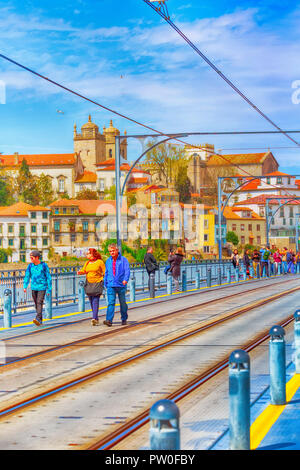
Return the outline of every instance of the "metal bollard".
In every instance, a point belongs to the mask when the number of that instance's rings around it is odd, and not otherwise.
[[[132,279],[131,277],[130,284],[130,301],[131,301],[135,302],[136,298],[136,281],[134,277]]]
[[[8,288],[4,290],[4,327],[7,328],[11,328],[12,324],[12,291]]]
[[[150,273],[149,278],[149,286],[150,296],[151,298],[155,298],[155,273]]]
[[[182,273],[182,291],[186,291],[187,289],[187,275],[186,270],[183,270]]]
[[[45,298],[45,313],[44,317],[47,319],[52,319],[52,291],[48,292],[50,293],[46,293]]]
[[[207,287],[211,287],[211,276],[212,278],[211,273],[211,268],[208,268],[207,271]]]
[[[197,289],[200,289],[200,270],[198,269],[196,271],[195,288]]]
[[[85,292],[84,287],[85,281],[81,280],[79,282],[78,300],[78,307],[80,312],[85,312]]]
[[[217,275],[217,284],[220,285],[222,284],[222,275],[221,270],[222,269],[218,268]]]
[[[169,273],[167,276],[167,294],[170,295],[172,294],[172,274]]]
[[[295,370],[296,374],[300,374],[300,310],[297,310],[294,314],[294,331],[295,351]]]
[[[229,266],[227,272],[227,283],[229,283],[230,285],[231,281],[231,266]]]
[[[278,405],[282,405],[286,403],[286,367],[285,346],[285,342],[284,338],[285,332],[281,326],[275,325],[270,329],[269,333],[271,337],[269,344],[269,357],[270,379],[270,390],[271,404]]]
[[[250,359],[248,353],[242,350],[236,350],[231,353],[229,360],[229,397],[230,413],[229,420],[230,442],[230,450],[250,450]]]
[[[150,450],[180,450],[179,409],[175,403],[166,399],[157,401],[151,408],[149,413],[150,423]]]

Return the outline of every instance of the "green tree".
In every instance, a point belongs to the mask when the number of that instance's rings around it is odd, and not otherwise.
[[[97,191],[94,191],[86,188],[77,193],[76,198],[76,199],[85,200],[98,200],[99,198]]]
[[[226,241],[230,242],[235,246],[237,246],[239,242],[238,236],[237,236],[235,232],[231,231],[228,231],[226,237]]]
[[[12,186],[10,178],[5,178],[4,180],[4,177],[0,176],[0,206],[6,206],[10,205],[14,203],[13,192],[13,186]]]
[[[111,187],[104,190],[105,198],[107,200],[115,200],[116,198],[116,187],[117,186],[113,185]]]
[[[29,167],[25,159],[23,159],[15,181],[15,185],[14,189],[18,200],[25,202],[29,204],[35,205],[39,204],[40,199],[39,194],[38,187],[36,182],[36,178],[30,173]]]
[[[187,166],[182,166],[181,170],[178,174],[175,183],[175,189],[179,194],[179,201],[183,203],[189,202],[191,198],[191,184],[190,180],[187,175]]]
[[[43,206],[47,206],[52,202],[54,201],[54,193],[52,185],[51,177],[43,173],[38,177],[36,178],[37,192],[38,190],[39,200],[41,205]]]
[[[146,157],[144,167],[147,168],[154,177],[156,176],[159,181],[167,186],[171,184],[174,184],[183,165],[187,165],[187,158],[186,160],[184,148],[169,144],[161,144],[154,148],[146,154]],[[149,149],[153,144],[154,146],[154,141],[150,141],[148,145]]]

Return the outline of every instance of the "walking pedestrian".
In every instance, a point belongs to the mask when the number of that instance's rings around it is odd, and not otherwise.
[[[170,253],[168,260],[171,266],[170,271],[174,280],[175,286],[175,291],[178,292],[180,291],[179,286],[179,281],[181,269],[180,266],[183,260],[184,254],[183,249],[179,246],[175,252],[176,253]]]
[[[257,276],[257,268],[259,271],[260,267],[260,261],[261,257],[260,252],[256,249],[254,249],[252,256],[252,260],[254,272],[255,276]]]
[[[262,251],[261,266],[261,276],[263,276],[264,270],[268,278],[270,276],[269,267],[269,260],[271,253],[270,249],[268,246],[264,249],[260,251]]]
[[[290,273],[294,274],[294,266],[295,256],[292,249],[290,249],[287,253],[287,273],[292,272]]]
[[[150,275],[153,274],[154,274],[155,277],[155,273],[159,268],[159,266],[153,254],[153,247],[149,246],[151,247],[148,247],[147,251],[144,257],[144,261],[148,275],[149,277],[148,282],[149,292],[150,290]],[[154,284],[155,286],[155,281]]]
[[[76,273],[79,275],[86,275],[86,281],[84,287],[85,292],[89,299],[92,311],[92,316],[91,325],[95,326],[99,324],[98,314],[100,298],[103,292],[103,280],[105,272],[105,265],[102,259],[101,255],[97,250],[93,248],[89,248],[87,255],[88,262],[86,262],[81,270]]]
[[[249,253],[249,249],[246,249],[244,253],[243,259],[243,263],[246,269],[246,277],[247,275],[250,279],[250,262]]]
[[[231,256],[231,260],[234,267],[236,269],[238,268],[239,270],[239,264],[240,266],[239,260],[240,258],[239,257],[238,250],[236,249],[234,249],[232,254]]]
[[[112,326],[115,310],[115,306],[116,296],[118,295],[120,306],[121,319],[122,325],[126,325],[128,316],[127,312],[128,308],[126,301],[126,288],[130,275],[130,269],[128,260],[120,254],[117,245],[111,244],[108,248],[110,256],[106,262],[106,267],[104,279],[104,285],[107,290],[107,301],[108,303],[106,315],[106,319],[103,323],[108,326]]]
[[[52,288],[52,281],[50,272],[48,266],[45,262],[41,261],[41,253],[37,250],[33,250],[30,254],[30,260],[31,262],[28,266],[25,273],[23,288],[26,294],[29,282],[31,286],[32,296],[35,305],[36,313],[36,317],[33,321],[34,325],[40,326],[42,325],[43,317],[42,316],[43,306],[45,295],[50,295]]]

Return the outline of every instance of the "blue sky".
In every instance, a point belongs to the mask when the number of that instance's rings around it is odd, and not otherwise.
[[[28,1],[10,0],[0,3],[0,52],[49,77],[109,107],[163,132],[181,132],[272,130],[274,129],[222,81],[143,0],[102,0]],[[172,19],[197,46],[226,75],[260,108],[283,129],[299,130],[300,106],[297,102],[297,88],[292,88],[293,83],[300,87],[300,1],[229,1],[218,0],[211,2],[168,0],[168,7]],[[6,104],[0,104],[0,150],[4,153],[60,153],[73,151],[72,133],[75,121],[78,128],[86,122],[89,113],[100,129],[112,119],[121,132],[144,133],[144,129],[63,91],[0,59],[0,78],[6,89]],[[224,153],[253,152],[270,148],[279,162],[281,170],[300,174],[300,148],[283,136],[260,136],[189,138],[190,143],[212,143]],[[130,159],[134,159],[138,148],[132,144]],[[300,143],[300,135],[292,134]]]

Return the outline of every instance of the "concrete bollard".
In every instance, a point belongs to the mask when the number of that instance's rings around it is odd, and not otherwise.
[[[294,331],[295,351],[295,370],[296,374],[300,374],[300,310],[297,310],[294,314]]]
[[[85,281],[81,280],[79,282],[78,299],[78,307],[80,312],[85,312],[85,291],[84,289]]]
[[[229,360],[229,400],[230,412],[229,421],[230,443],[230,450],[250,450],[250,359],[248,353],[242,350],[236,350],[231,353]]]
[[[135,277],[132,277],[130,280],[129,286],[130,290],[130,301],[135,302],[136,298],[136,282]]]
[[[200,289],[200,271],[198,268],[196,271],[195,286],[196,289]]]
[[[187,289],[187,275],[186,270],[183,270],[182,273],[182,291],[186,291]]]
[[[212,275],[211,270],[211,268],[208,268],[207,271],[207,287],[211,287],[211,277],[212,279],[211,273]]]
[[[180,439],[179,418],[180,414],[177,405],[173,402],[166,399],[157,401],[151,408],[149,413],[150,423],[150,450],[180,450]]]
[[[155,273],[150,273],[149,278],[149,288],[150,296],[151,298],[155,298]]]
[[[170,273],[168,273],[167,278],[167,294],[170,295],[172,294],[172,274]]]
[[[50,293],[46,293],[45,298],[45,313],[44,315],[45,319],[52,319],[52,291],[48,292]]]
[[[8,288],[4,290],[4,327],[7,328],[11,328],[12,324],[12,291]]]
[[[281,326],[275,325],[270,329],[269,333],[271,337],[269,344],[269,357],[270,379],[270,392],[271,404],[276,405],[282,405],[286,403],[286,365],[285,346],[285,342],[284,338],[285,332]]]

